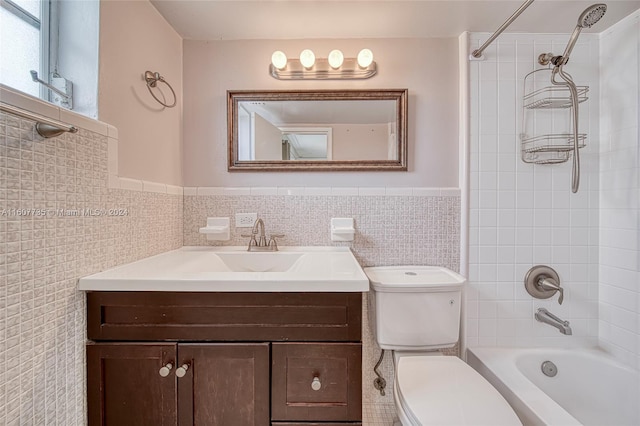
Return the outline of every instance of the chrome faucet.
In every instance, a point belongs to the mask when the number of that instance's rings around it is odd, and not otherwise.
[[[572,330],[569,321],[565,321],[554,315],[544,308],[539,308],[535,314],[535,318],[537,321],[545,323],[557,328],[562,334],[567,335],[572,335]]]
[[[252,229],[252,233],[248,235],[242,234],[243,237],[249,237],[250,239],[248,245],[247,251],[278,251],[278,247],[275,238],[281,238],[285,236],[282,234],[272,234],[268,242],[265,235],[265,228],[263,219],[258,218],[254,224]]]
[[[259,239],[257,242],[256,246],[259,247],[263,247],[267,246],[266,242],[264,222],[263,219],[260,218],[255,221],[252,231],[253,239],[255,242],[255,235],[259,233]]]

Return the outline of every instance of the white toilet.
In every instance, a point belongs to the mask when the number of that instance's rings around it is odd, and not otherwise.
[[[424,266],[394,266],[390,267],[370,267],[364,269],[370,281],[369,302],[369,320],[378,345],[383,349],[394,351],[393,359],[395,372],[394,391],[394,400],[398,417],[403,426],[432,425],[522,425],[515,413],[499,392],[471,367],[456,356],[441,356],[437,349],[453,347],[457,343],[459,334],[461,294],[465,278],[445,268]]]

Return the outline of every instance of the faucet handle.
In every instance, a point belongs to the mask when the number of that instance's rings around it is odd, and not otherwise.
[[[558,303],[561,304],[563,303],[564,291],[557,281],[550,277],[545,277],[538,280],[538,285],[546,289],[555,290],[559,292],[560,294],[558,299]]]
[[[557,293],[559,293],[558,303],[562,304],[564,297],[564,290],[561,286],[560,282],[560,278],[556,271],[549,267],[544,265],[538,265],[531,268],[526,274],[524,282],[527,292],[532,296],[539,299],[546,299],[551,297]]]
[[[283,234],[271,234],[270,237],[268,244],[269,247],[273,249],[273,251],[278,251],[278,247],[277,243],[276,238],[283,238],[286,236]]]
[[[241,236],[246,238],[250,238],[249,245],[249,247],[257,245],[256,234],[252,234],[241,234]]]

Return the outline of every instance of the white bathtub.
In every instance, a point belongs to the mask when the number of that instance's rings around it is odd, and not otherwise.
[[[525,425],[543,425],[562,426],[566,425],[629,426],[640,426],[640,374],[636,371],[619,364],[603,351],[596,349],[513,348],[476,348],[467,350],[467,362],[493,384],[511,405]],[[542,373],[541,364],[545,361],[552,361],[557,367],[557,375],[551,378]]]

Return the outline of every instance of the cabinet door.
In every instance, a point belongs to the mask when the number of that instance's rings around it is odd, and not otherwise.
[[[136,344],[103,343],[87,345],[87,389],[89,426],[177,426],[176,377],[173,368],[165,378],[159,373],[160,369],[168,363],[175,364],[176,344],[166,344],[134,343]]]
[[[362,420],[361,401],[362,388],[361,381],[361,343],[273,343],[272,350],[272,421],[347,421],[358,422]]]
[[[178,368],[186,363],[189,367],[184,376],[178,379],[179,395],[179,423],[183,426],[269,426],[269,343],[233,344],[179,344],[178,355]]]

